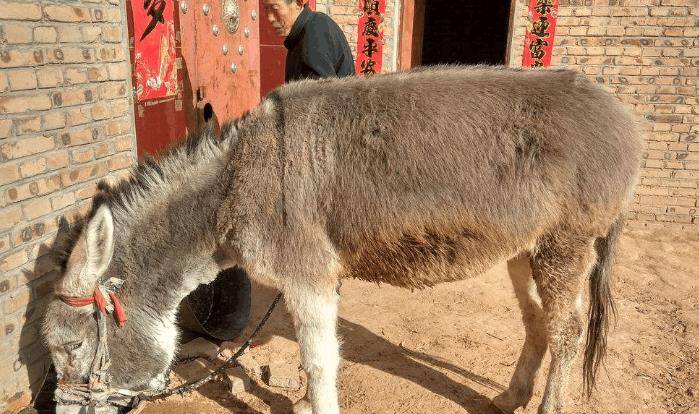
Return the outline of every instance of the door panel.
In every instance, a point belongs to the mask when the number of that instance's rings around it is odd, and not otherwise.
[[[132,78],[136,132],[137,136],[137,153],[139,157],[145,154],[154,154],[175,142],[182,137],[186,126],[185,113],[182,106],[182,88],[179,87],[183,78],[183,74],[176,60],[180,56],[179,27],[179,15],[170,1],[161,2],[157,0],[127,0],[126,6],[129,32],[130,57],[132,64]],[[156,11],[160,10],[163,16],[162,21],[150,17],[149,12],[151,7]],[[174,66],[164,71],[158,61],[163,62],[168,59]],[[168,87],[161,85],[161,81],[169,81]],[[176,85],[171,84],[173,74]]]
[[[194,21],[195,32],[194,37],[194,60],[197,70],[197,81],[193,88],[197,108],[206,116],[207,103],[211,107],[216,125],[228,119],[239,116],[257,104],[260,98],[259,15],[256,0],[195,0],[193,4],[191,15]],[[223,10],[225,2],[230,7],[238,9],[239,20],[237,30],[231,34],[227,27]],[[183,44],[183,49],[191,45]]]
[[[136,130],[139,156],[148,153],[153,154],[186,136],[189,131],[200,129],[206,120],[205,116],[210,117],[216,128],[229,119],[239,116],[259,103],[260,97],[260,58],[259,9],[257,0],[151,0],[174,10],[175,46],[177,61],[177,95],[164,98],[139,100],[135,94]],[[128,3],[132,66],[138,51],[134,49],[134,21],[130,3]],[[227,26],[228,18],[237,10],[238,20],[237,28]],[[136,7],[146,6],[149,0],[134,0]],[[137,70],[134,65],[134,85],[136,85]],[[137,21],[136,31],[141,31],[142,24]]]

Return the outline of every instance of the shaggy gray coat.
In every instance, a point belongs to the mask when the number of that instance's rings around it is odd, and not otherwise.
[[[341,278],[352,277],[414,289],[477,275],[498,261],[507,260],[528,336],[508,390],[493,401],[504,412],[526,405],[532,394],[534,377],[547,347],[553,355],[541,413],[560,413],[565,399],[565,385],[583,328],[579,306],[581,285],[589,275],[590,306],[585,363],[586,386],[591,387],[605,348],[607,320],[613,308],[609,286],[611,252],[640,169],[641,137],[633,119],[616,99],[573,71],[524,71],[484,67],[442,67],[368,78],[296,82],[273,91],[253,112],[225,130],[222,142],[206,135],[190,140],[154,162],[141,165],[131,181],[113,188],[102,185],[84,231],[77,230],[64,247],[63,277],[56,287],[59,294],[88,295],[100,280],[114,275],[126,279],[121,298],[132,318],[122,330],[112,327],[113,383],[127,387],[155,386],[151,380],[168,369],[177,339],[173,317],[179,301],[199,283],[211,281],[218,269],[241,264],[254,279],[281,289],[296,326],[303,366],[309,377],[307,398],[297,403],[295,412],[338,413],[336,381],[339,353],[336,335],[337,297],[334,289]],[[50,305],[43,330],[60,374],[84,381],[94,343],[87,313],[56,301]],[[147,362],[141,368],[134,350]]]

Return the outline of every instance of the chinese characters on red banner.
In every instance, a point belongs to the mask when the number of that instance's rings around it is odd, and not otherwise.
[[[356,71],[359,76],[381,73],[383,46],[383,34],[382,25],[386,7],[386,0],[359,0],[359,8],[361,12],[358,23],[358,38],[356,66]]]
[[[556,24],[559,2],[558,0],[530,0],[529,7],[529,15],[531,23],[526,32],[525,37],[522,65],[524,67],[547,67],[550,65],[552,49],[553,49]]]
[[[133,27],[135,86],[137,99],[141,101],[177,95],[177,77],[175,41],[174,6],[173,0],[131,0],[131,6],[133,17]]]

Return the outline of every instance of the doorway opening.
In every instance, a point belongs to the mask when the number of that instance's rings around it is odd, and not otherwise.
[[[401,51],[401,67],[405,69],[421,65],[452,64],[464,64],[471,65],[478,64],[499,65],[506,64],[510,32],[512,0],[473,0],[466,2],[458,2],[451,0],[407,0],[404,5],[411,8],[403,13]]]

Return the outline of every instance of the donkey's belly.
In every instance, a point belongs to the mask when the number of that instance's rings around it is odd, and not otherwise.
[[[355,248],[342,254],[344,271],[343,276],[379,283],[385,283],[399,287],[420,288],[432,286],[439,283],[460,280],[478,275],[486,271],[498,262],[516,253],[505,244],[479,238],[467,232],[446,235],[427,234],[416,237],[405,235],[390,241],[366,240]]]

